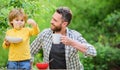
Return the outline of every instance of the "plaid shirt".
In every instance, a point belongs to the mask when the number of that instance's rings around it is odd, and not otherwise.
[[[49,62],[49,56],[52,45],[52,37],[53,31],[50,29],[45,29],[44,31],[40,33],[36,39],[32,42],[31,47],[31,53],[33,57],[42,47],[43,51],[43,55],[44,55],[43,59],[45,62]],[[75,70],[83,70],[83,67],[79,59],[79,57],[77,53],[78,51],[77,49],[71,46],[69,46],[65,45],[65,53],[66,65],[68,70],[70,69]],[[87,51],[83,54],[88,55],[96,56],[96,51],[94,47],[88,43],[87,42],[81,35],[81,34],[74,30],[71,30],[67,28],[66,27],[67,31],[67,36],[72,39],[75,40],[79,41],[80,43],[84,43],[86,45],[87,49]]]

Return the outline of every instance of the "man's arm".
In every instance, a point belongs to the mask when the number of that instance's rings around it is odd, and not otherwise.
[[[82,35],[78,33],[77,41],[79,42],[72,43],[75,45],[76,43],[76,48],[78,44],[79,46],[77,47],[81,47],[80,46],[85,48],[86,49],[83,53],[86,55],[84,56],[96,56],[97,54],[95,47],[87,42],[82,36]]]
[[[87,56],[96,56],[96,50],[93,46],[86,42],[87,43],[81,43],[77,41],[73,40],[71,40],[71,46],[75,47],[76,48],[80,51],[82,52]]]
[[[31,52],[30,50],[31,54],[31,63],[30,61],[31,69],[29,70],[34,70],[32,68],[34,60],[34,55],[39,52],[39,48],[40,49],[42,45],[39,38],[40,38],[38,34],[38,36],[31,44],[31,48],[30,46]]]
[[[42,46],[42,37],[40,33],[35,40],[31,43],[31,48],[30,46],[31,52],[30,50],[31,54],[32,58],[33,58],[35,57],[33,56],[37,53],[38,53]],[[33,60],[35,59],[31,59]]]
[[[31,48],[30,46],[31,51],[31,55],[34,56],[35,54],[39,52],[39,51],[43,45],[43,43],[46,33],[49,32],[48,29],[45,29],[40,33],[39,34],[35,40],[31,43]]]
[[[66,36],[62,36],[61,40],[64,44],[69,45],[77,49],[83,53],[87,56],[96,56],[97,52],[96,54],[96,49],[93,47],[95,46],[93,46],[86,41],[82,36],[80,36],[82,35],[77,32],[73,33],[75,34],[77,35],[75,35],[77,39],[75,40],[71,39]]]

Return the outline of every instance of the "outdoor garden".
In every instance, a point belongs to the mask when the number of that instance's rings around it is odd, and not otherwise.
[[[2,44],[4,40],[6,30],[10,28],[11,28],[8,23],[8,15],[11,9],[16,8],[23,8],[27,14],[28,16],[28,18],[33,18],[37,23],[39,25],[40,31],[44,30],[45,28],[49,28],[50,26],[50,21],[52,17],[52,15],[57,7],[63,6],[67,6],[68,7],[72,10],[73,16],[73,18],[70,25],[69,26],[70,29],[72,29],[76,30],[81,33],[84,38],[96,48],[97,52],[97,56],[93,57],[84,57],[84,55],[79,52],[80,57],[79,57],[81,62],[84,66],[84,70],[120,70],[120,0],[0,0],[0,70],[6,70],[6,66],[8,59],[8,53],[9,49],[3,49]],[[38,62],[42,62],[43,55],[42,54],[42,50],[40,50],[38,55],[36,53],[33,65],[33,69],[36,70],[37,70],[36,66],[34,65]],[[31,37],[30,44],[36,37],[37,36],[32,36],[34,37]]]

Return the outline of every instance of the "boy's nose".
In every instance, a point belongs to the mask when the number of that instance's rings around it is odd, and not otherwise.
[[[21,22],[22,21],[18,21],[19,25]]]

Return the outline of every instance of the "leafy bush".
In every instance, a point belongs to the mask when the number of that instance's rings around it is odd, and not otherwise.
[[[118,46],[119,48],[120,44],[119,42],[120,40],[120,28],[119,30],[120,24],[120,13],[119,9],[120,5],[120,0],[103,0],[105,1],[99,0],[80,0],[76,1],[72,0],[66,1],[68,0],[43,0],[20,0],[1,0],[0,5],[0,42],[1,46],[2,44],[6,29],[8,26],[8,19],[7,19],[9,11],[14,8],[16,7],[20,7],[23,8],[28,15],[29,18],[33,18],[38,24],[41,32],[44,28],[48,28],[49,27],[51,18],[54,11],[56,7],[62,6],[66,6],[70,7],[73,12],[73,19],[69,27],[78,31],[82,33],[82,34],[90,43],[94,43],[99,42],[96,44],[95,44],[97,51],[98,55],[96,57],[92,58],[93,57],[88,58],[84,58],[82,57],[81,59],[84,65],[85,69],[86,70],[109,70],[110,68],[115,66],[116,69],[120,64],[119,54],[119,52],[120,50],[115,48],[111,48],[113,46]],[[0,67],[4,67],[6,65],[8,56],[8,50],[4,50],[0,45]],[[34,65],[37,62],[41,62],[43,57],[41,53],[35,56],[35,61]],[[33,37],[32,37],[30,42],[32,42],[35,38],[37,36]],[[107,47],[106,44],[108,44],[110,45],[110,47],[107,45]],[[102,43],[102,45],[100,44],[99,43]]]
[[[8,50],[3,49],[2,46],[3,41],[4,37],[4,33],[5,35],[4,31],[5,30],[1,28],[0,31],[0,40],[1,38],[0,43],[0,68],[3,67],[5,67],[8,59]]]
[[[101,30],[102,30],[104,31],[100,34],[102,34],[101,37],[102,39],[99,41],[104,44],[105,43],[106,43],[106,41],[111,45],[112,46],[114,46],[119,47],[120,49],[119,43],[120,45],[120,11],[116,11],[118,10],[115,11],[112,13],[108,15],[107,16],[103,21],[99,22],[99,26]],[[105,40],[106,38],[106,40],[105,42]],[[119,46],[117,46],[117,45],[118,45]]]
[[[81,54],[79,55],[83,58],[80,58],[84,66],[84,69],[87,70],[113,70],[111,69],[116,68],[116,70],[119,70],[120,68],[120,62],[119,64],[120,60],[119,56],[120,52],[120,49],[116,48],[113,48],[107,45],[105,46],[101,45],[103,44],[97,43],[95,44],[97,52],[97,56],[96,57],[92,57],[84,58],[85,57],[81,56]]]

